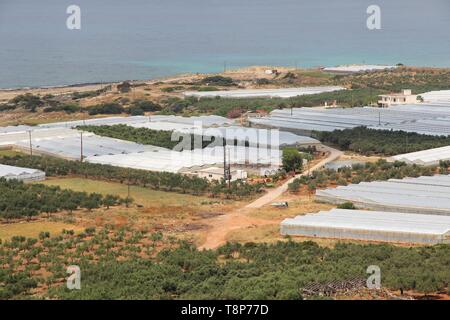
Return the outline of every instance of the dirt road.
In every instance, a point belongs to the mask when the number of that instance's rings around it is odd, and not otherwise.
[[[259,198],[253,202],[247,205],[246,208],[260,208],[267,204],[272,202],[288,190],[288,185],[295,179],[311,172],[318,169],[322,167],[328,163],[333,161],[340,157],[343,153],[341,151],[325,146],[321,147],[325,152],[329,152],[329,155],[324,159],[312,167],[302,173],[295,176],[290,179],[282,185],[268,192],[263,196]]]
[[[288,186],[294,179],[320,168],[326,164],[335,160],[340,157],[343,153],[340,151],[323,145],[322,150],[330,153],[327,157],[312,167],[302,173],[295,176],[287,181],[282,185],[270,191],[253,202],[242,208],[236,210],[225,215],[218,217],[211,221],[210,228],[206,240],[198,249],[214,249],[226,243],[226,235],[231,231],[252,226],[257,226],[269,224],[273,224],[273,221],[255,218],[244,215],[246,213],[259,208],[272,202],[288,190]]]

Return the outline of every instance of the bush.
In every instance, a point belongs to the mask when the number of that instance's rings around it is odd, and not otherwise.
[[[283,151],[282,157],[282,161],[283,169],[288,172],[295,171],[301,171],[302,169],[303,163],[303,159],[302,155],[297,149],[293,148],[284,148]]]
[[[230,86],[234,84],[234,83],[233,79],[229,77],[217,76],[211,76],[203,79],[201,81],[202,84],[208,84],[224,86]]]
[[[355,205],[351,202],[346,202],[341,204],[340,204],[336,207],[339,209],[345,209],[354,210],[356,209]]]
[[[102,104],[91,107],[87,109],[89,114],[89,115],[108,114],[120,114],[125,112],[125,110],[122,106],[117,103],[104,103],[106,104]]]

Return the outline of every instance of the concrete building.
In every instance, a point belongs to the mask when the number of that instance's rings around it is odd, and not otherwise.
[[[201,178],[205,178],[210,181],[214,180],[219,181],[224,178],[224,169],[220,167],[207,167],[209,168],[200,169],[191,171],[186,174],[190,175],[194,175],[197,176]],[[231,169],[230,173],[231,175],[231,181],[241,180],[245,180],[247,177],[247,172],[243,170],[235,169]]]
[[[413,104],[417,103],[417,95],[413,95],[411,90],[409,89],[405,89],[400,93],[395,93],[384,95],[380,95],[380,99],[378,102],[379,105],[383,107],[389,107],[392,105],[398,105]]]

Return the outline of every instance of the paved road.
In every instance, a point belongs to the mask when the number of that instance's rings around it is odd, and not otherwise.
[[[330,153],[327,158],[324,159],[317,164],[310,168],[309,170],[297,175],[286,182],[282,185],[276,188],[271,190],[264,195],[253,202],[247,205],[246,208],[260,208],[272,202],[288,190],[288,185],[295,179],[302,176],[307,174],[322,167],[328,163],[333,161],[340,157],[343,153],[340,151],[326,146],[322,146],[322,150]]]
[[[309,169],[309,170],[297,175],[275,189],[271,190],[263,196],[244,207],[233,211],[225,215],[212,219],[210,226],[211,228],[208,232],[205,242],[198,249],[214,249],[226,243],[226,237],[229,232],[238,229],[254,226],[273,224],[273,221],[248,217],[245,213],[261,207],[274,201],[286,191],[288,190],[288,184],[292,182],[295,178],[308,174],[308,171],[313,171],[318,169],[330,162],[335,160],[342,155],[342,152],[338,150],[323,146],[322,150],[330,153],[327,157]]]

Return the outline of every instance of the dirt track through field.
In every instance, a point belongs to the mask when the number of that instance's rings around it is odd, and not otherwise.
[[[328,152],[328,156],[312,167],[290,179],[280,186],[268,192],[261,197],[244,207],[235,210],[227,214],[218,217],[211,220],[209,224],[210,228],[205,241],[198,249],[214,249],[226,243],[226,237],[229,232],[239,229],[254,226],[259,226],[273,224],[274,222],[270,220],[249,217],[246,213],[256,210],[274,201],[288,190],[288,186],[294,179],[313,171],[319,169],[328,163],[335,160],[343,154],[341,151],[328,147],[322,146],[323,151]]]

